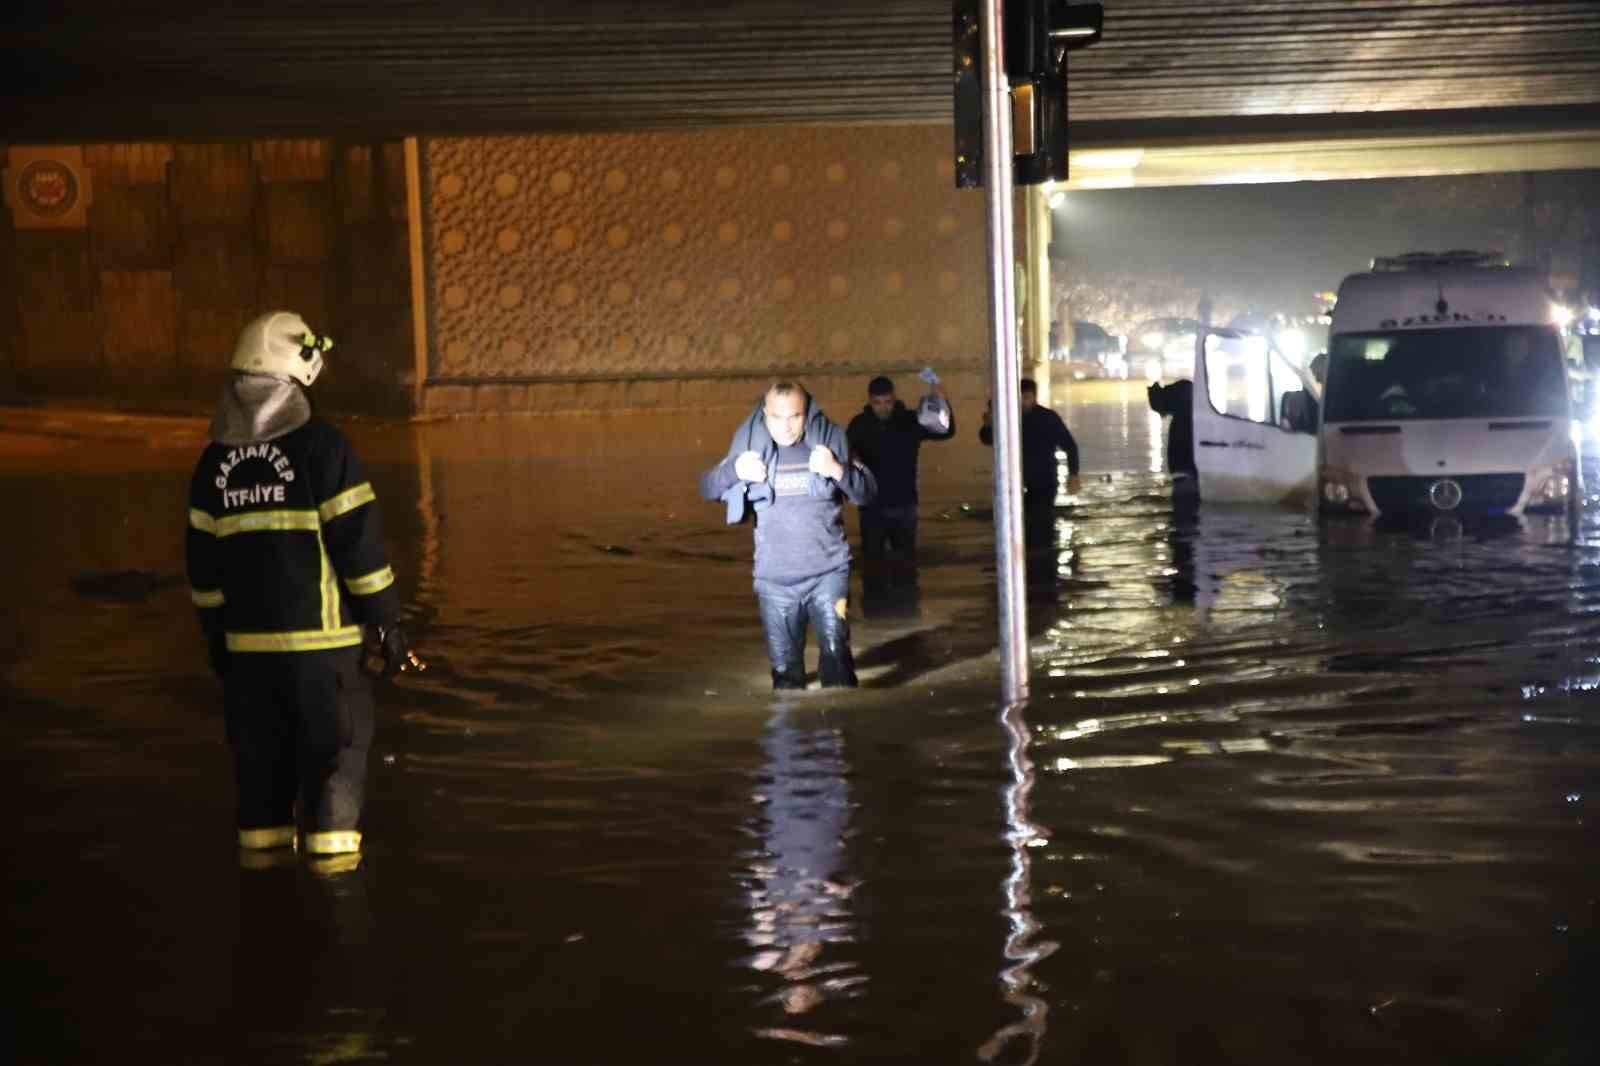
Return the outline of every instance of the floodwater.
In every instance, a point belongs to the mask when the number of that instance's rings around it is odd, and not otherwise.
[[[199,424],[0,413],[1,548],[12,563],[0,594],[0,771],[9,791],[5,1058],[22,1063],[880,1063],[1594,1063],[1600,1036],[1595,803],[1600,802],[1600,507],[1572,539],[1562,527],[1327,532],[1297,510],[1211,508],[1176,517],[1165,501],[1158,437],[1139,386],[1080,385],[1062,408],[1085,451],[1085,491],[1059,508],[1058,543],[1031,566],[1034,692],[1026,707],[998,710],[987,461],[969,410],[958,441],[925,447],[921,572],[857,576],[859,692],[771,695],[749,580],[749,533],[694,497],[694,476],[725,444],[735,413],[352,427],[372,472],[427,675],[382,686],[362,865],[339,874],[295,860],[248,869],[235,852],[219,703],[180,576],[184,495]]]

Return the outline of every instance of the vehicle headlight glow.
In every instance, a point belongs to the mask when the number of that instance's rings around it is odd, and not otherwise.
[[[1555,504],[1565,502],[1570,496],[1578,470],[1576,458],[1571,458],[1549,469],[1548,473],[1539,484],[1536,496],[1541,504]]]
[[[1551,304],[1551,320],[1557,326],[1564,329],[1571,325],[1575,318],[1573,310],[1565,306],[1557,304]]]
[[[1367,508],[1359,492],[1360,479],[1350,471],[1338,467],[1326,466],[1321,469],[1319,479],[1319,495],[1324,505],[1329,509],[1366,514]]]
[[[1556,502],[1566,499],[1570,491],[1570,479],[1566,474],[1558,472],[1546,478],[1540,490],[1540,495],[1545,502]]]

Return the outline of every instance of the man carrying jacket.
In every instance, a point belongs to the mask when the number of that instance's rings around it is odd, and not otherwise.
[[[1081,490],[1079,449],[1071,433],[1057,412],[1037,403],[1037,385],[1032,379],[1022,378],[1019,385],[1022,478],[1024,493],[1024,525],[1026,538],[1041,547],[1047,546],[1039,540],[1054,529],[1054,505],[1059,482],[1058,451],[1066,453],[1069,471],[1068,492],[1074,495]],[[993,442],[990,410],[986,410],[979,431],[980,442],[991,447]]]
[[[350,444],[336,428],[312,415],[304,389],[315,382],[332,341],[315,334],[297,314],[279,310],[263,315],[242,331],[211,427],[212,440],[201,456],[191,482],[186,551],[190,590],[209,644],[211,667],[223,683],[226,732],[233,751],[240,847],[247,853],[297,845],[315,856],[352,855],[360,850],[359,822],[374,715],[371,690],[360,668],[364,625],[372,630],[390,673],[420,666],[398,624],[399,602],[384,549],[375,495]]]
[[[859,509],[863,555],[868,559],[881,558],[889,549],[909,558],[915,555],[918,515],[918,465],[920,445],[925,441],[947,441],[956,433],[953,414],[941,430],[930,429],[896,397],[893,380],[880,375],[868,383],[868,402],[849,424],[847,434],[852,454],[873,473],[879,490],[875,501]],[[932,384],[933,391],[944,396],[942,385]]]
[[[808,623],[816,630],[820,651],[819,675],[823,687],[855,686],[857,682],[849,641],[848,612],[850,549],[843,530],[842,506],[844,499],[861,506],[871,502],[877,490],[870,471],[852,461],[845,432],[827,418],[800,385],[785,381],[772,385],[760,406],[736,430],[726,458],[700,476],[700,492],[705,499],[725,502],[729,524],[740,522],[748,511],[754,513],[754,580],[768,649],[774,690],[805,688],[804,648]]]

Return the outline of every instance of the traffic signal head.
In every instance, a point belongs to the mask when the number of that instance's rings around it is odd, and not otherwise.
[[[1063,0],[1007,0],[1004,44],[1007,72],[1013,95],[1014,182],[1021,186],[1068,179],[1067,96],[1066,52],[1089,46],[1100,39],[1104,12],[1101,4],[1070,4]]]
[[[1098,3],[1071,4],[1064,0],[1007,0],[1004,10],[1004,40],[1006,73],[1013,82],[1044,75],[1065,76],[1066,52],[1090,46],[1100,39],[1103,23],[1103,6]]]
[[[1003,11],[1003,60],[1012,95],[1012,122],[1015,183],[1021,185],[1065,180],[1068,173],[1066,52],[1093,45],[1101,36],[1104,9],[1097,3],[1072,4],[1064,0],[1006,0]],[[954,77],[956,186],[977,187],[982,185],[982,91],[979,44],[980,3],[984,0],[954,0]]]

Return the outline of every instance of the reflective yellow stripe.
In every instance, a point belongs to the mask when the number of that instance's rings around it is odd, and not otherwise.
[[[362,627],[353,625],[329,630],[242,633],[230,632],[225,635],[228,650],[238,652],[292,652],[328,650],[359,645],[362,639]]]
[[[370,483],[361,483],[322,503],[319,507],[319,513],[322,521],[326,522],[374,501],[376,497]]]
[[[189,526],[201,532],[215,534],[215,519],[207,512],[193,508],[189,508]]]
[[[223,590],[202,590],[191,588],[191,600],[196,607],[203,608],[215,608],[223,606],[225,602]]]
[[[294,864],[296,860],[294,851],[282,848],[254,850],[242,847],[238,852],[240,867],[245,870],[256,871],[275,869]]]
[[[362,835],[359,831],[345,830],[308,833],[305,839],[306,850],[311,854],[321,855],[342,854],[360,851]]]
[[[242,848],[251,849],[264,849],[291,846],[295,839],[295,826],[284,826],[254,829],[239,829],[239,843]]]
[[[330,599],[328,592],[332,567],[321,534],[319,525],[318,537],[319,557],[319,592],[321,627],[325,632],[337,627],[337,620],[330,622],[329,613]]]
[[[359,868],[362,858],[360,851],[346,854],[319,856],[308,859],[306,865],[309,872],[318,877],[333,877],[352,872]]]
[[[241,533],[271,531],[317,531],[321,528],[318,513],[310,510],[276,510],[250,512],[227,516],[214,521],[215,536],[225,537]]]
[[[395,576],[391,568],[387,565],[379,570],[355,578],[347,579],[345,583],[350,592],[356,595],[369,595],[379,592],[393,584],[395,580]]]
[[[337,576],[326,549],[319,527],[318,536],[320,575],[319,579],[320,587],[322,626],[325,631],[331,631],[339,628],[341,602]]]

